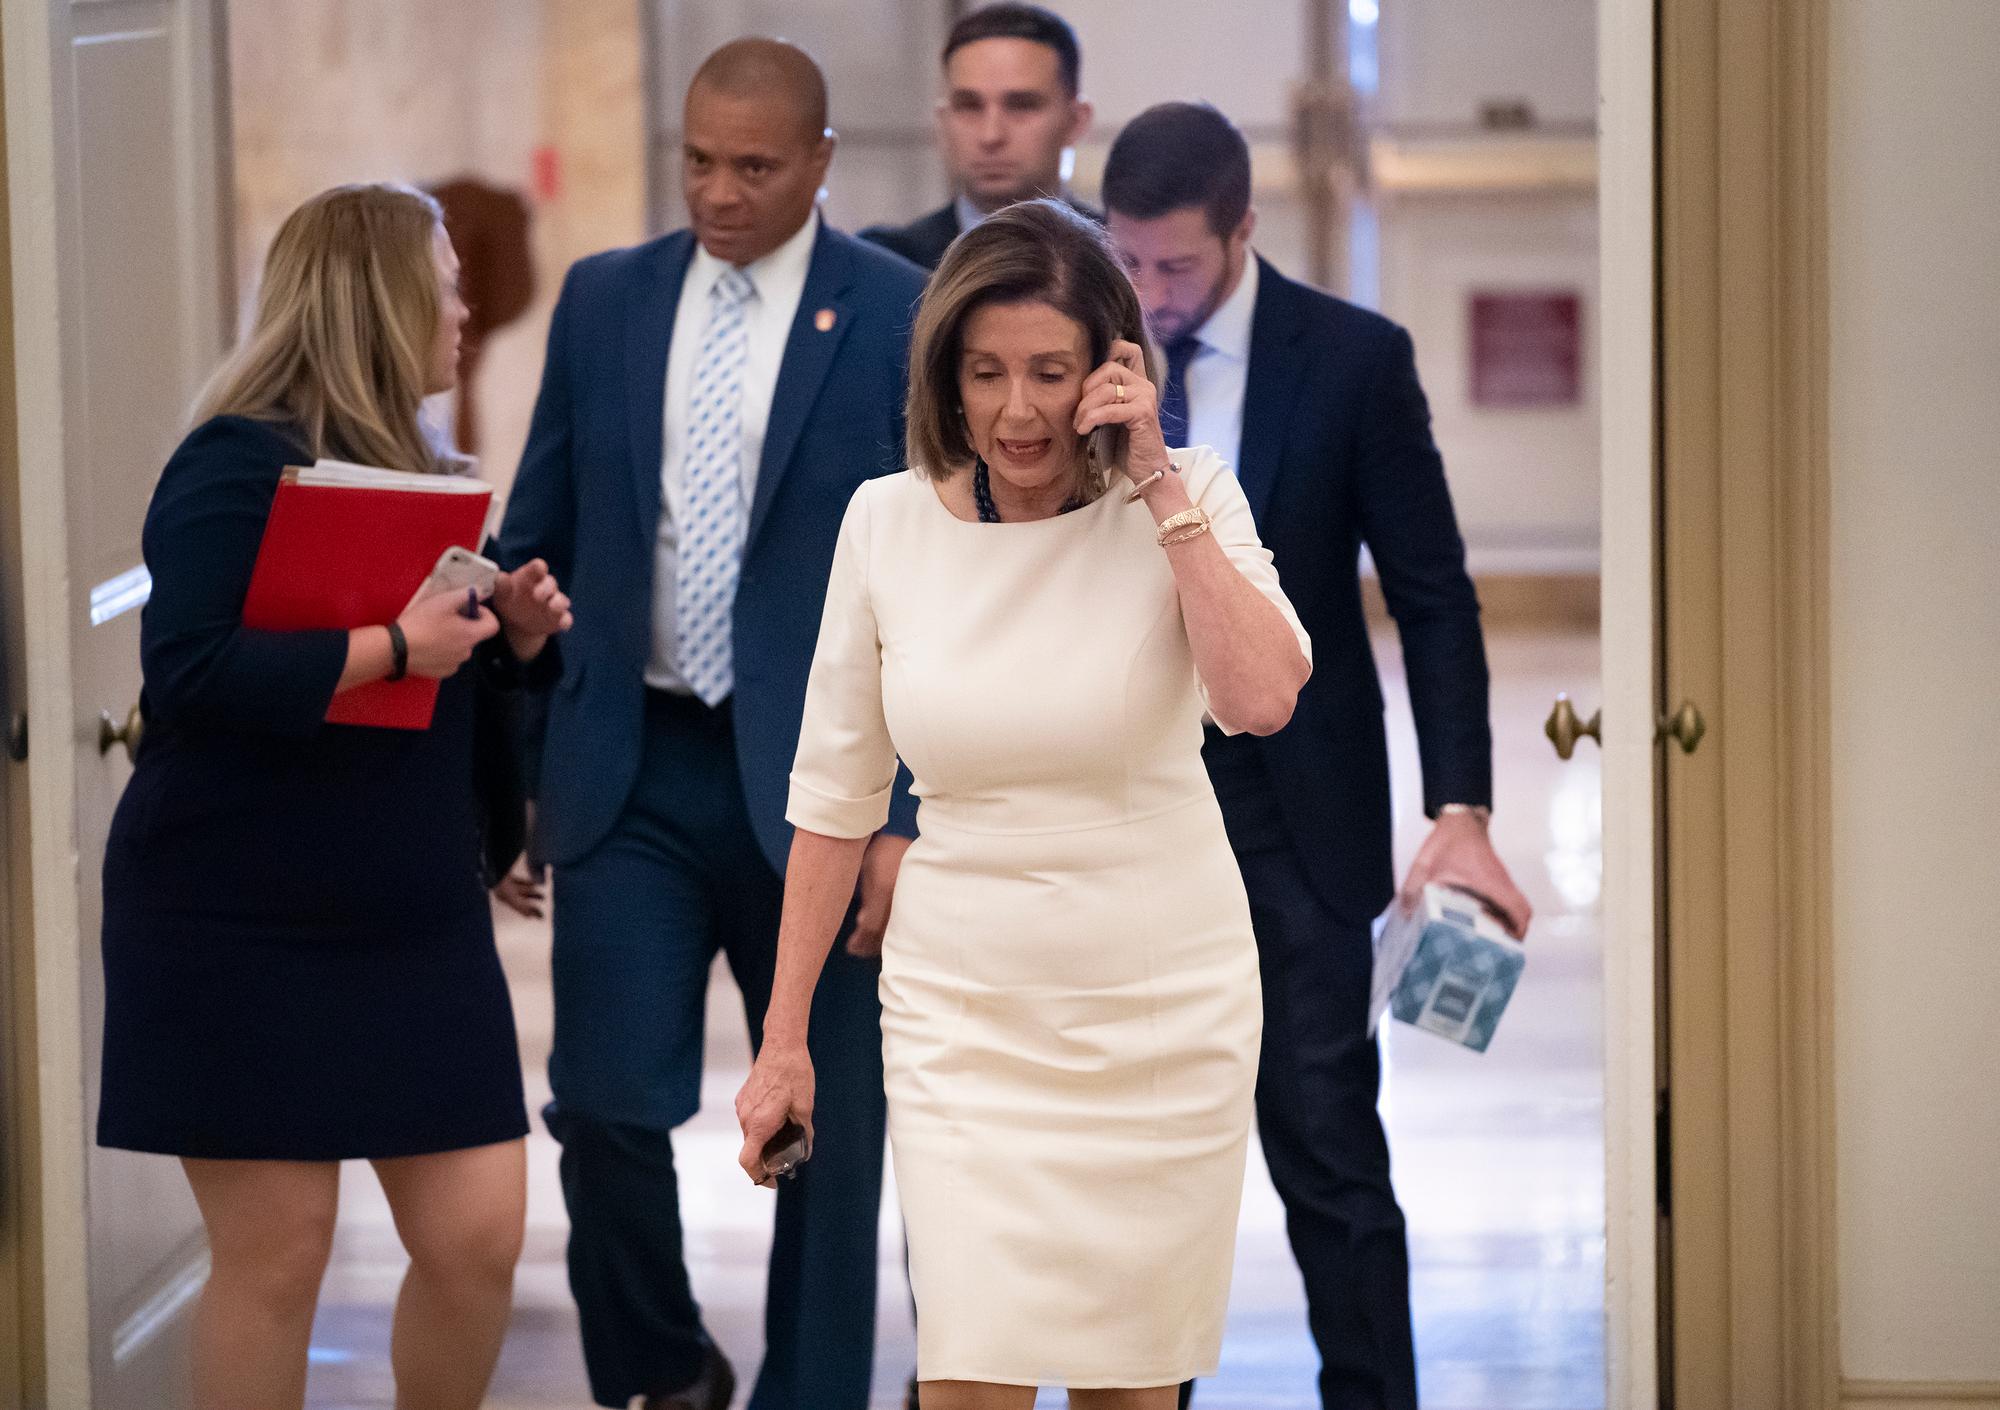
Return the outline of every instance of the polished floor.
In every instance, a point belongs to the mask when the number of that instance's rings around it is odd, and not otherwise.
[[[1498,842],[1505,861],[1538,909],[1525,978],[1490,1050],[1481,1056],[1392,1024],[1384,1099],[1401,1195],[1409,1217],[1421,1393],[1426,1410],[1598,1410],[1603,1404],[1603,1188],[1600,786],[1595,753],[1559,764],[1540,730],[1555,692],[1595,699],[1599,659],[1594,635],[1535,632],[1492,636]],[[741,1014],[725,976],[711,990],[704,1110],[677,1138],[693,1278],[711,1327],[747,1382],[756,1362],[769,1196],[748,1186],[733,1163],[738,1140],[729,1105],[748,1063]],[[1316,1359],[1304,1329],[1301,1288],[1285,1240],[1281,1208],[1253,1148],[1222,1368],[1196,1397],[1201,1410],[1313,1410]],[[371,1173],[347,1167],[340,1230],[315,1336],[309,1404],[319,1410],[391,1406],[387,1353],[389,1311],[404,1260]],[[563,1267],[565,1226],[552,1141],[539,1128],[532,1140],[529,1227],[513,1326],[488,1403],[497,1410],[556,1410],[589,1406]],[[531,1105],[545,1098],[550,1017],[546,926],[505,918],[500,933],[520,1023]],[[883,1228],[876,1406],[896,1406],[914,1354],[891,1189]],[[1401,857],[1408,859],[1423,836],[1412,730],[1393,637],[1377,644],[1390,692]]]

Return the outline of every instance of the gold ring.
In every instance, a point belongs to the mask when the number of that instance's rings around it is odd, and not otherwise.
[[[1122,403],[1125,399],[1125,384],[1121,381],[1114,381],[1115,395],[1117,400]]]

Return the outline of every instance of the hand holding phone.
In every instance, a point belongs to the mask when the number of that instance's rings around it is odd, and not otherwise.
[[[1157,389],[1149,378],[1144,349],[1127,339],[1112,342],[1106,360],[1085,379],[1075,418],[1075,430],[1087,439],[1097,473],[1107,480],[1118,474],[1136,483],[1172,465],[1159,421]]]
[[[757,1186],[772,1188],[811,1156],[814,1100],[813,1067],[802,1037],[793,1042],[771,1041],[768,1036],[734,1104],[744,1139],[736,1162]]]

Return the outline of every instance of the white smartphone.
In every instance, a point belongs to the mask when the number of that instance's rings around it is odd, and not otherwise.
[[[499,571],[497,564],[463,547],[451,546],[443,551],[433,569],[411,599],[410,605],[440,593],[451,592],[462,595],[468,589],[474,590],[482,602],[492,596]]]

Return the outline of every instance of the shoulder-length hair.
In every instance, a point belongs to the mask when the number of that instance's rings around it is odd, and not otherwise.
[[[969,467],[976,457],[965,420],[959,380],[963,329],[971,314],[991,304],[1043,302],[1077,322],[1087,334],[1090,361],[1086,374],[1107,360],[1113,340],[1129,340],[1145,350],[1145,373],[1157,386],[1161,379],[1158,354],[1147,336],[1139,299],[1102,228],[1061,202],[1038,198],[1006,207],[956,239],[930,280],[918,310],[912,338],[906,412],[907,462],[920,475],[941,480]],[[1079,464],[1079,480],[1088,479],[1087,467]]]
[[[198,423],[223,414],[284,423],[302,433],[312,454],[415,472],[447,470],[444,442],[422,424],[420,413],[441,312],[441,295],[432,241],[442,225],[441,209],[432,197],[404,185],[383,183],[334,187],[308,200],[283,221],[266,258],[254,327],[199,395],[192,418]]]

